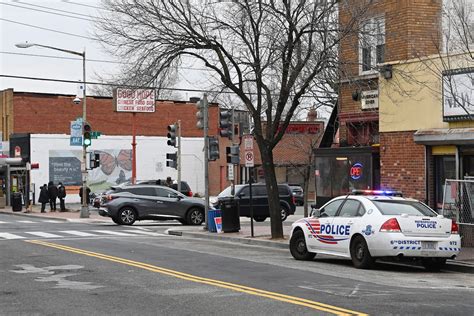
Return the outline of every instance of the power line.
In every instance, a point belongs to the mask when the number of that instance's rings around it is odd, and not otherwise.
[[[90,16],[92,15],[78,13],[70,11],[63,10],[52,8],[47,6],[43,6],[35,4],[28,3],[23,1],[17,0],[18,3],[21,3],[30,6],[38,7],[48,9],[48,10],[61,12],[68,13],[76,15],[83,16],[87,18],[91,18],[96,19],[96,17]]]
[[[81,6],[97,9],[104,10],[110,11],[106,9],[105,8],[91,5],[90,5],[79,3],[73,1],[65,0],[61,0],[64,2],[70,4]]]
[[[58,13],[48,11],[39,9],[31,8],[23,6],[13,4],[5,3],[1,2],[0,4],[6,5],[18,8],[35,11],[36,12],[41,12],[56,15],[71,18],[83,20],[93,22],[95,21],[92,19],[80,17]]]
[[[65,32],[47,28],[37,26],[25,23],[9,20],[4,18],[0,18],[0,20],[1,20],[12,23],[30,27],[44,30],[58,33],[76,37],[82,38],[90,40],[97,41],[98,39],[86,36],[79,35],[71,33]]]

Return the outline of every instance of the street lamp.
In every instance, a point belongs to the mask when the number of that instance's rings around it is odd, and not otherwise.
[[[79,52],[73,51],[51,46],[32,43],[24,42],[26,43],[21,43],[15,44],[16,47],[21,48],[29,48],[35,46],[55,50],[71,54],[77,55],[82,57],[83,61],[83,109],[83,114],[82,116],[83,122],[86,122],[86,63],[85,65],[86,59],[85,49],[83,52]],[[83,218],[89,218],[88,202],[86,198],[87,196],[87,189],[86,180],[87,176],[86,161],[86,147],[83,143],[82,150],[83,161],[82,166],[82,182],[83,180],[82,191],[83,193],[81,210],[80,217]]]

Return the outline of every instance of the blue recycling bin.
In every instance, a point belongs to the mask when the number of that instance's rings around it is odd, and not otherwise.
[[[217,228],[215,223],[214,218],[219,217],[221,217],[221,211],[217,209],[213,209],[208,211],[208,231],[211,232],[217,232]]]

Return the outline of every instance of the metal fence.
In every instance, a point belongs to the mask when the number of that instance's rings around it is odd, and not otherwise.
[[[455,180],[447,179],[444,186],[443,203],[441,214],[448,218],[455,219],[459,226],[460,234],[462,238],[462,246],[474,247],[474,179],[464,180]]]

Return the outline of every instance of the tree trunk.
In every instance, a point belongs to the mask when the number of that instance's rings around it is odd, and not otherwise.
[[[270,208],[271,230],[271,239],[279,239],[284,238],[282,221],[281,220],[281,208],[279,199],[278,188],[275,171],[273,159],[273,153],[265,148],[260,148],[260,151],[262,159],[265,179],[268,196],[269,208]],[[258,147],[264,147],[263,145]]]

